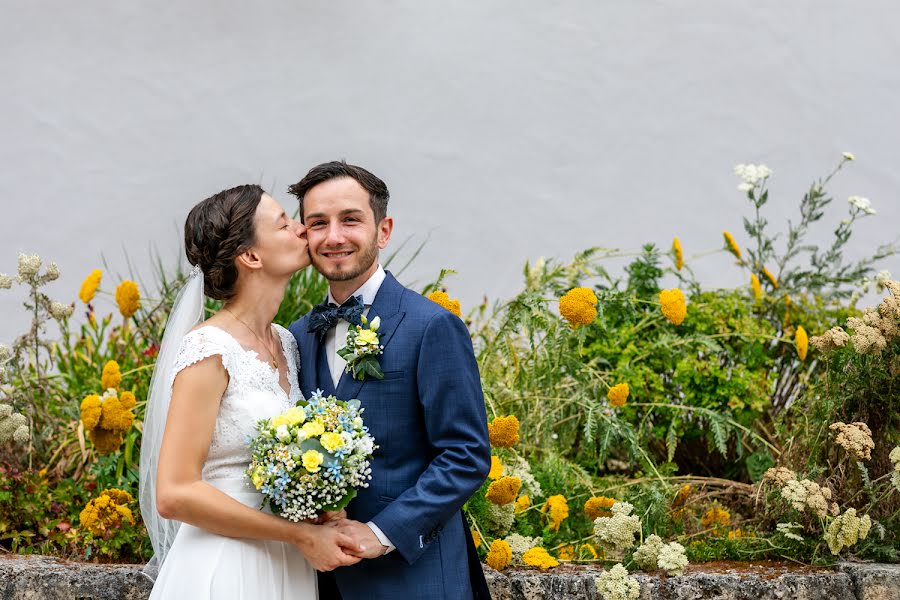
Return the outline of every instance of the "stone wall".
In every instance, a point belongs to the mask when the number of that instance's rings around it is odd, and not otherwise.
[[[691,571],[682,577],[638,576],[641,583],[641,600],[714,600],[900,600],[900,565],[841,563],[834,569],[811,569],[729,568],[713,565],[692,566]],[[0,599],[9,600],[142,600],[147,598],[152,585],[136,565],[96,565],[41,557],[0,555]],[[498,572],[485,568],[494,600],[540,600],[558,598],[601,600],[594,586],[594,578],[601,572],[598,568],[566,566],[546,573],[529,570]]]

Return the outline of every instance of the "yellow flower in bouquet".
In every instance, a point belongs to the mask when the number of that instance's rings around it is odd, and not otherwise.
[[[686,300],[684,295],[680,289],[676,288],[669,290],[662,290],[659,295],[659,299],[661,304],[661,310],[664,316],[672,323],[679,326],[684,320],[686,316]]]
[[[90,303],[94,297],[99,286],[102,276],[102,270],[98,269],[95,269],[86,277],[81,286],[79,294],[79,298],[86,304]]]
[[[553,531],[558,531],[562,523],[569,515],[568,505],[565,497],[561,495],[554,495],[549,498],[540,511],[548,514],[550,519],[550,529]]]
[[[372,344],[377,344],[379,340],[377,332],[373,331],[369,329],[362,329],[358,334],[355,341],[356,345],[361,346],[366,346]]]
[[[512,559],[512,551],[508,543],[501,539],[495,539],[491,545],[486,560],[487,564],[496,570],[500,571],[508,566]]]
[[[122,379],[120,368],[117,362],[113,360],[109,360],[103,367],[101,377],[101,386],[104,391],[108,389],[118,389]]]
[[[332,432],[326,432],[321,435],[320,442],[325,449],[330,452],[333,452],[340,448],[343,444],[343,439],[340,434]]]
[[[488,501],[500,506],[512,503],[516,498],[521,487],[521,479],[514,477],[505,476],[489,484],[485,497]]]
[[[131,317],[140,307],[140,294],[136,283],[130,280],[123,280],[117,287],[115,293],[115,299],[119,308],[120,313],[127,319]]]
[[[597,297],[591,289],[583,287],[579,287],[571,290],[561,297],[559,301],[559,306],[560,314],[569,322],[572,327],[587,325],[593,322],[597,315],[596,307],[598,302]]]
[[[555,559],[542,547],[534,547],[525,552],[523,556],[523,562],[527,565],[536,567],[542,570],[555,567],[559,565],[559,562]]]
[[[311,473],[315,473],[319,471],[321,465],[324,460],[324,455],[316,450],[307,450],[302,456],[302,463],[304,468]]]
[[[461,316],[461,306],[459,300],[454,299],[450,299],[448,293],[441,291],[434,291],[425,296],[430,300],[436,303],[459,317]]]
[[[627,383],[621,383],[611,387],[606,394],[611,406],[619,408],[625,405],[630,392],[629,387]]]
[[[271,423],[274,428],[282,425],[292,425],[299,424],[306,420],[306,413],[302,407],[293,407],[271,419]]]
[[[318,420],[314,420],[303,424],[301,428],[308,438],[316,437],[321,435],[325,432],[324,426],[322,422]]]
[[[519,428],[520,424],[518,420],[515,416],[498,417],[494,418],[488,425],[490,444],[495,447],[511,447],[519,442]]]

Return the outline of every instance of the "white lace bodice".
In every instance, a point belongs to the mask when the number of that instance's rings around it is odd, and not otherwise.
[[[255,351],[244,349],[230,334],[219,328],[207,325],[190,332],[184,337],[175,362],[172,379],[184,368],[210,356],[219,355],[229,376],[229,382],[221,401],[212,440],[202,472],[203,479],[207,481],[243,479],[245,470],[250,462],[248,436],[255,436],[255,424],[260,419],[272,417],[295,405],[301,397],[297,370],[299,362],[298,346],[292,334],[278,324],[273,324],[281,342],[288,369],[287,377],[290,384],[290,394],[286,394],[280,384],[278,372],[260,359]]]

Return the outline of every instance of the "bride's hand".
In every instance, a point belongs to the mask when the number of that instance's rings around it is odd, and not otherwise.
[[[309,563],[318,571],[327,572],[343,566],[349,566],[357,563],[362,559],[347,552],[362,554],[366,549],[352,538],[335,527],[312,527],[304,526],[298,528],[298,534],[292,543],[304,556]]]

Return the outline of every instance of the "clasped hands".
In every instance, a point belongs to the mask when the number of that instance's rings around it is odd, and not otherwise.
[[[329,571],[339,567],[353,565],[366,558],[375,558],[382,555],[386,549],[368,525],[348,518],[344,510],[337,512],[327,512],[309,523],[322,526],[316,528],[317,533],[313,542],[301,550],[313,567],[320,571]]]

